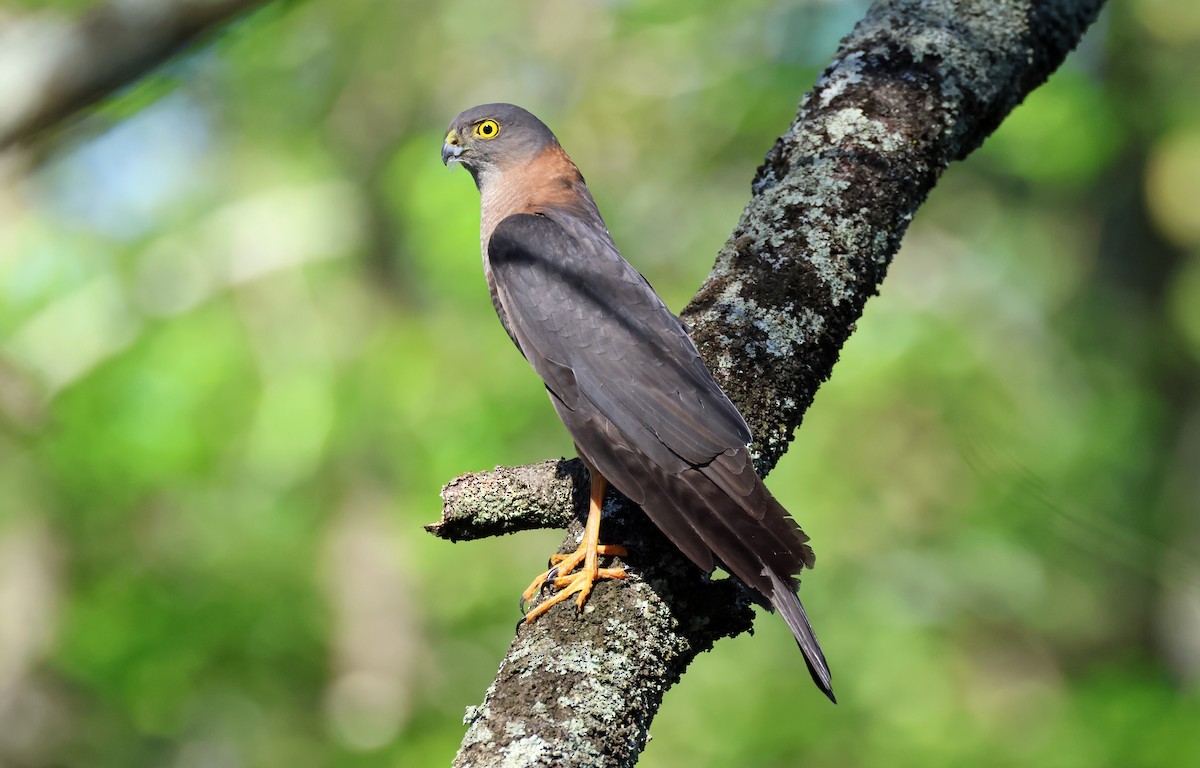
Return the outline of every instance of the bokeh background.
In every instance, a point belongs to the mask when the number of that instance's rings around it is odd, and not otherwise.
[[[479,267],[477,194],[466,172],[444,170],[438,157],[444,126],[459,110],[483,101],[514,100],[544,117],[582,167],[619,244],[677,311],[699,285],[748,198],[753,171],[866,3],[862,2],[528,2],[345,0],[270,4],[29,148],[0,155],[0,766],[445,766],[459,745],[463,708],[479,702],[513,633],[516,596],[561,537],[555,531],[452,546],[421,531],[439,515],[439,487],[458,473],[570,454],[570,445],[536,380],[496,323]],[[841,705],[832,707],[814,690],[784,623],[763,616],[756,634],[721,643],[667,695],[641,766],[1181,766],[1200,756],[1200,5],[1191,0],[1114,0],[1078,50],[969,160],[951,168],[916,218],[879,297],[872,301],[769,485],[813,537],[820,560],[802,593],[831,661]],[[89,1],[4,1],[0,23],[82,12]]]

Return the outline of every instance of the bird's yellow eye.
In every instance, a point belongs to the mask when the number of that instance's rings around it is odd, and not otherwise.
[[[494,139],[500,131],[500,125],[494,120],[488,119],[481,122],[475,126],[474,131],[475,136],[486,140]]]

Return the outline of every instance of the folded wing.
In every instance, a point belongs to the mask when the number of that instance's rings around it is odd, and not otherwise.
[[[700,568],[711,572],[715,560],[771,601],[793,630],[815,681],[830,696],[828,668],[796,594],[796,574],[814,561],[807,537],[755,474],[747,446],[751,439],[747,424],[712,377],[678,318],[668,310],[646,280],[621,257],[602,224],[551,210],[536,214],[517,214],[501,221],[488,243],[487,272],[498,312],[507,330],[546,385],[556,409],[583,456],[629,498],[639,504],[661,530]]]

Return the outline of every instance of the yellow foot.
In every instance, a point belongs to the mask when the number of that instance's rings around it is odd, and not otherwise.
[[[591,558],[592,568],[587,567],[587,546],[583,544],[573,553],[568,555],[553,555],[550,560],[552,567],[537,577],[523,593],[520,604],[522,609],[542,592],[548,589],[554,590],[554,595],[525,614],[525,623],[530,623],[546,612],[553,606],[577,594],[577,610],[582,610],[595,582],[600,579],[623,579],[627,577],[623,568],[601,568],[595,565],[595,557]],[[626,556],[628,550],[618,545],[595,545],[595,556]],[[572,573],[582,562],[584,566],[579,572]]]
[[[527,613],[523,621],[530,623],[553,606],[577,594],[576,607],[581,611],[593,587],[595,581],[599,579],[626,579],[625,570],[618,568],[599,568],[598,561],[599,556],[625,556],[628,552],[620,545],[599,545],[599,533],[604,497],[608,481],[589,464],[589,470],[591,474],[590,505],[583,538],[576,551],[568,555],[556,555],[551,557],[549,570],[538,576],[524,592],[520,603],[522,609],[545,589],[552,589],[556,593]]]

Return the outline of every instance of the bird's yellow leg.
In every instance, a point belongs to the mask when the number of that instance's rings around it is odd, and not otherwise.
[[[551,557],[552,568],[535,578],[522,595],[521,606],[529,602],[548,585],[556,590],[554,595],[528,612],[524,622],[529,623],[558,603],[564,601],[577,594],[576,609],[581,611],[597,579],[626,579],[625,570],[618,568],[599,568],[598,561],[599,556],[623,556],[627,554],[626,549],[618,545],[599,545],[599,532],[604,495],[608,486],[607,479],[593,469],[590,492],[590,506],[583,539],[576,551],[567,555],[555,555]]]

